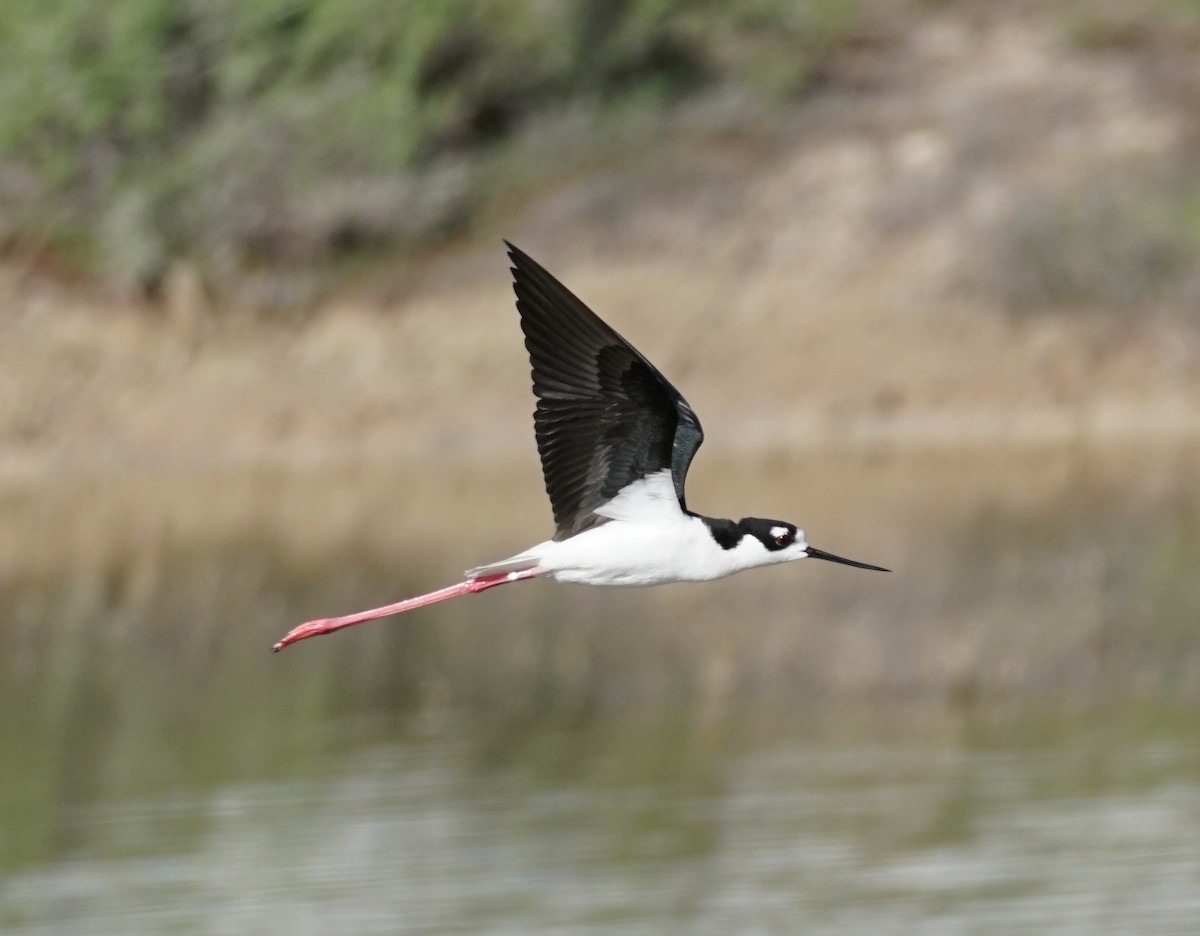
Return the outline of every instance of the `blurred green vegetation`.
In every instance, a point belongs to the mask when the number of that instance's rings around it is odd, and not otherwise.
[[[1200,273],[1195,262],[1200,253],[1200,187],[1192,173],[1179,172],[1165,179],[1143,170],[1130,172],[1108,167],[1068,185],[1033,185],[1017,190],[985,236],[986,248],[976,256],[975,286],[998,299],[1013,314],[1033,314],[1056,308],[1096,310],[1118,316],[1135,317],[1155,308],[1200,309]]]
[[[1066,8],[1063,21],[1066,37],[1079,49],[1097,51],[1144,46],[1182,27],[1194,26],[1200,11],[1200,0],[1152,0],[1148,2],[1132,4],[1114,0],[1079,0]]]
[[[218,281],[253,266],[303,266],[369,250],[431,241],[467,225],[497,178],[470,171],[482,156],[542,112],[581,107],[595,114],[632,100],[650,109],[706,84],[733,83],[765,97],[795,94],[811,86],[829,53],[854,28],[862,4],[856,0],[764,0],[735,4],[712,0],[442,0],[436,3],[316,0],[118,0],[105,4],[11,0],[0,7],[0,210],[0,245],[46,253],[124,284],[152,289],[174,257],[188,257]]]

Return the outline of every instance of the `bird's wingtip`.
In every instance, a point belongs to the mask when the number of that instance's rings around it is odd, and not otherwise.
[[[513,269],[524,268],[540,269],[540,265],[525,251],[507,239],[503,239],[503,242],[506,246],[508,256],[513,265]]]
[[[527,258],[525,254],[509,240],[505,238],[501,239],[506,247],[507,256],[510,262],[510,272],[516,277],[520,265]]]

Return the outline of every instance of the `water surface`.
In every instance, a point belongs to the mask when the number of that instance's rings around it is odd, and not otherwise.
[[[1200,913],[1200,767],[1191,723],[1112,725],[1090,720],[988,728],[965,718],[924,729],[865,730],[863,721],[748,726],[738,720],[699,726],[682,718],[526,730],[481,738],[475,725],[435,724],[400,739],[381,729],[341,726],[354,740],[295,775],[268,781],[226,780],[208,790],[68,807],[57,821],[58,853],[9,875],[0,896],[6,933],[588,932],[611,926],[623,932],[954,932],[1103,933],[1192,932]]]

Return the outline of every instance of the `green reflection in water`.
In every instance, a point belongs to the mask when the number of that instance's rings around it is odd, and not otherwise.
[[[823,932],[1001,928],[1005,932],[1179,932],[1200,906],[1194,885],[1200,866],[1193,838],[1200,832],[1200,788],[1191,722],[1089,716],[1049,721],[1021,714],[997,723],[974,713],[840,711],[799,719],[789,712],[757,712],[753,719],[696,720],[686,714],[608,717],[497,735],[486,719],[418,719],[402,725],[342,726],[338,748],[307,764],[303,776],[216,785],[212,789],[71,809],[62,821],[80,840],[62,856],[10,876],[0,899],[0,918],[12,932],[292,932],[333,927],[361,932],[531,932],[613,925],[639,932]]]

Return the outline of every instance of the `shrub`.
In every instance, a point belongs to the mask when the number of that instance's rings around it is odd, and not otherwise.
[[[983,232],[973,261],[975,282],[1015,313],[1055,308],[1089,308],[1135,316],[1157,306],[1177,307],[1192,315],[1200,301],[1200,273],[1195,262],[1200,253],[1200,194],[1187,178],[1167,181],[1124,177],[1115,172],[1103,172],[1064,189],[1038,185],[1017,192]]]
[[[855,2],[762,0],[732,5],[719,0],[444,0],[426,3],[391,0],[117,0],[99,5],[66,0],[9,0],[0,7],[0,98],[9,104],[0,111],[0,233],[9,241],[49,242],[116,277],[150,286],[172,256],[196,256],[218,277],[255,264],[309,263],[375,244],[395,245],[440,236],[468,218],[478,194],[461,162],[510,133],[537,110],[581,101],[595,107],[631,94],[658,101],[713,80],[740,81],[769,94],[801,91],[854,21]]]

